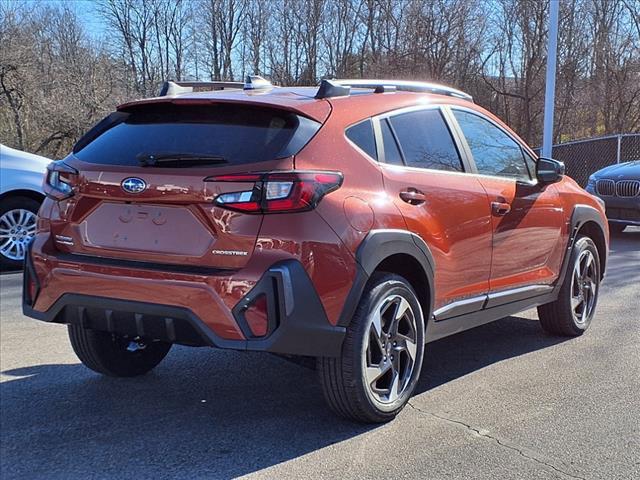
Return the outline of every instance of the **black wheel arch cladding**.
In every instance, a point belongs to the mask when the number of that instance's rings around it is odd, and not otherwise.
[[[434,292],[434,274],[435,264],[430,250],[422,238],[415,234],[406,230],[394,229],[371,230],[356,250],[357,271],[352,287],[346,299],[338,322],[339,326],[348,326],[361,298],[368,280],[382,262],[395,255],[405,255],[409,256],[418,263],[426,280],[428,288],[427,296],[428,300],[428,311],[423,312],[426,322],[433,310]],[[416,291],[417,296],[421,297],[421,292]]]

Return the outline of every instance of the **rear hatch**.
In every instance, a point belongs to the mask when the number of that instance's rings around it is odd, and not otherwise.
[[[125,112],[116,112],[99,124],[82,139],[64,163],[76,169],[73,196],[60,202],[57,217],[53,215],[51,227],[56,246],[62,252],[133,261],[234,269],[243,267],[252,255],[263,215],[242,213],[214,205],[214,199],[223,193],[252,190],[252,181],[209,181],[207,177],[241,173],[294,169],[293,157],[310,139],[320,127],[320,123],[288,110],[232,103],[181,104],[167,103],[132,104]]]

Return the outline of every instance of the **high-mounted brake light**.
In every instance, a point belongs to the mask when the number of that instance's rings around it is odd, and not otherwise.
[[[208,177],[204,181],[217,182],[254,183],[251,187],[241,191],[220,194],[215,198],[214,203],[219,206],[228,209],[248,213],[286,213],[306,211],[315,208],[324,196],[340,187],[343,179],[342,173],[338,172],[314,171],[292,171],[288,172],[272,172],[256,174],[234,174]]]
[[[47,170],[44,181],[43,188],[45,194],[55,200],[62,200],[71,197],[73,194],[73,188],[72,186],[77,179],[78,171],[61,161],[51,162],[47,167]]]

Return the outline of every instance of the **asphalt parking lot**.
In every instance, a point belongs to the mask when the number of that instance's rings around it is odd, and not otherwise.
[[[0,476],[3,480],[18,478],[225,478],[246,475],[257,478],[525,478],[640,479],[640,228],[613,238],[610,263],[593,326],[583,337],[567,340],[542,334],[533,310],[429,345],[419,391],[395,422],[382,426],[360,426],[337,419],[326,409],[313,371],[269,355],[176,347],[153,373],[137,379],[111,379],[98,376],[80,365],[70,348],[64,326],[46,324],[22,317],[20,306],[21,275],[17,273],[1,275],[0,370],[1,441]]]

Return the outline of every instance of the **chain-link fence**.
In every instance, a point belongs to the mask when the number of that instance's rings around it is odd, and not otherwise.
[[[582,186],[586,186],[589,175],[609,165],[634,160],[640,160],[640,134],[621,134],[563,143],[553,146],[552,157],[565,163],[567,175],[573,178]],[[536,153],[540,154],[540,149],[536,149]]]

